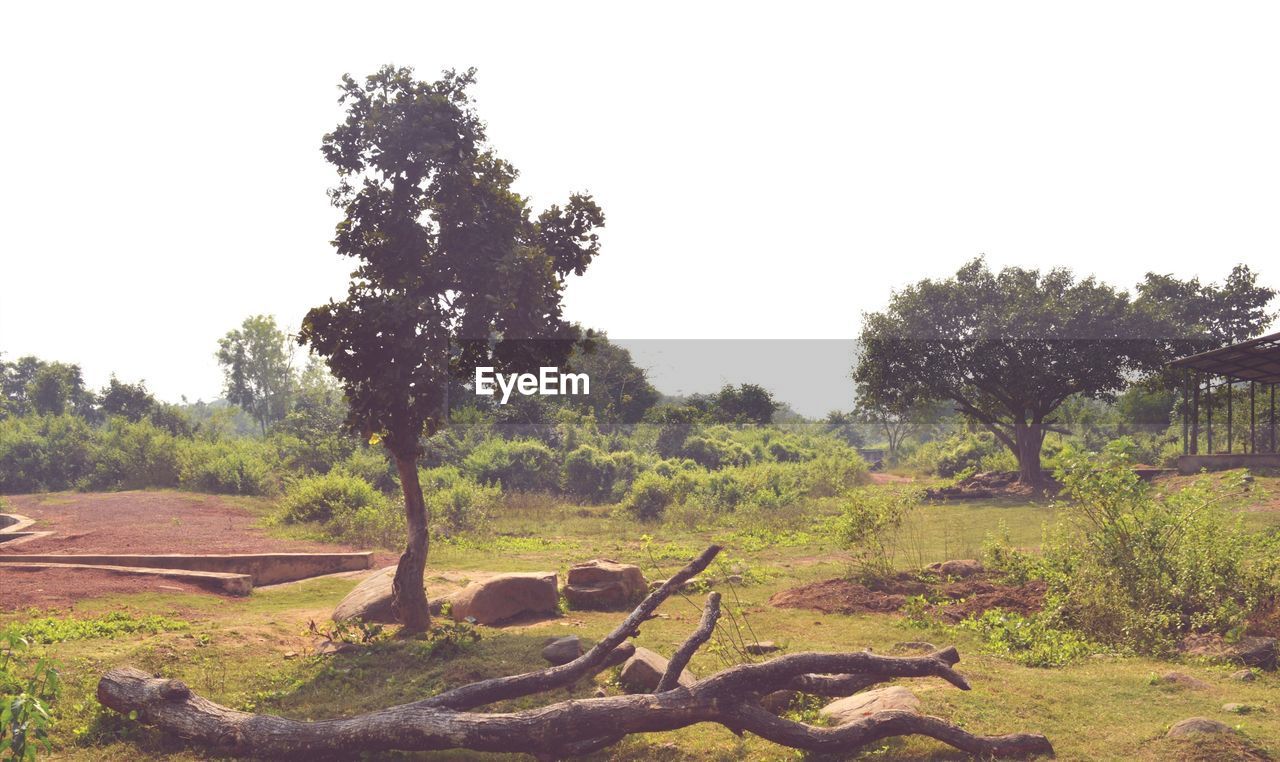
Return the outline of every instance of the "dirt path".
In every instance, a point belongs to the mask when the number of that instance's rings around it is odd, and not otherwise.
[[[219,496],[165,491],[132,491],[112,493],[65,493],[6,496],[7,510],[37,520],[30,530],[55,533],[7,548],[0,543],[0,555],[11,558],[27,554],[130,553],[182,553],[329,552],[360,549],[340,545],[274,538],[257,526],[257,516]],[[20,572],[0,567],[0,611],[66,607],[80,600],[112,594],[152,591],[210,592],[169,580],[152,580],[95,570],[52,570]],[[396,555],[382,552],[375,555],[375,568],[395,563]]]

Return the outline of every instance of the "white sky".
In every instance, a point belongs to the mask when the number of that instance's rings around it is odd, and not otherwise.
[[[8,81],[0,129],[5,175],[0,192],[0,348],[9,359],[26,353],[80,363],[94,386],[114,371],[127,380],[143,378],[161,398],[219,396],[216,339],[251,313],[270,313],[294,327],[308,307],[343,293],[348,266],[327,246],[336,216],[324,193],[334,176],[317,149],[322,135],[337,123],[336,84],[344,71],[361,77],[385,62],[414,66],[425,79],[445,67],[479,67],[478,105],[496,149],[523,171],[519,187],[540,208],[580,189],[593,192],[608,214],[603,256],[567,292],[568,316],[620,338],[846,338],[856,335],[861,311],[882,308],[890,289],[928,275],[946,275],[980,252],[994,264],[1067,265],[1129,287],[1149,269],[1219,279],[1240,260],[1280,287],[1280,44],[1280,5],[1263,3],[1010,3],[744,4],[360,3],[222,4],[6,3],[0,11],[0,68]]]

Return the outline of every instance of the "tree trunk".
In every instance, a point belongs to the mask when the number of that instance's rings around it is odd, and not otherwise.
[[[1039,485],[1043,483],[1043,474],[1041,466],[1041,452],[1044,435],[1043,425],[1037,423],[1027,424],[1017,423],[1015,427],[1015,456],[1018,462],[1019,470],[1019,481],[1024,484]]]
[[[403,491],[408,535],[408,543],[400,558],[393,581],[394,611],[406,633],[426,632],[430,624],[429,606],[424,584],[424,573],[429,546],[428,517],[417,468],[417,459],[393,453]]]

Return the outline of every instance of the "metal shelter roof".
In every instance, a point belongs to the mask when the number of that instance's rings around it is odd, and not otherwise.
[[[1252,381],[1264,384],[1280,384],[1280,333],[1275,333],[1226,347],[1181,358],[1170,363],[1171,367],[1187,368],[1244,381]]]

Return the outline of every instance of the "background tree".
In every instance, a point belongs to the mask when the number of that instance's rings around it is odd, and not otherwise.
[[[735,388],[727,384],[714,395],[713,415],[718,422],[728,423],[764,425],[770,423],[779,407],[771,392],[759,385],[744,383]]]
[[[85,385],[79,365],[57,362],[47,362],[31,358],[22,358],[19,362],[20,374],[29,378],[25,386],[21,408],[25,412],[54,415],[73,414],[91,420],[96,417],[94,394]]]
[[[271,424],[283,419],[288,412],[294,385],[292,358],[292,345],[288,335],[276,325],[275,317],[260,315],[246,318],[240,328],[230,331],[220,340],[216,357],[224,372],[224,396],[230,402],[240,407],[257,421],[264,435]]]
[[[1065,268],[1045,272],[1011,267],[994,274],[980,257],[964,265],[951,279],[926,279],[894,293],[885,312],[866,314],[861,335],[861,354],[854,373],[859,398],[881,399],[892,404],[930,400],[952,402],[965,416],[991,431],[1017,458],[1021,482],[1041,483],[1040,453],[1046,431],[1060,405],[1071,396],[1104,397],[1122,388],[1130,375],[1153,362],[1147,324],[1138,318],[1128,296],[1092,278],[1078,280]]]
[[[361,82],[345,75],[340,86],[347,119],[323,139],[322,151],[340,175],[330,199],[344,214],[332,242],[339,253],[358,261],[345,299],[311,309],[298,339],[323,358],[343,386],[354,428],[383,443],[395,460],[404,496],[409,539],[393,581],[396,614],[409,632],[430,626],[423,576],[428,550],[428,519],[416,468],[423,435],[432,435],[444,422],[450,379],[466,379],[480,363],[507,372],[563,363],[579,334],[562,316],[561,297],[569,274],[582,274],[599,249],[595,229],[604,223],[603,213],[589,196],[573,195],[564,207],[552,206],[533,220],[527,201],[511,189],[517,170],[488,150],[483,127],[467,90],[474,82],[474,69],[461,74],[447,70],[436,82],[416,80],[411,69],[386,66]]]
[[[833,410],[828,412],[823,421],[823,428],[852,447],[863,447],[865,443],[865,436],[863,432],[863,425],[854,413],[837,410]]]
[[[661,395],[648,380],[645,370],[637,366],[628,350],[610,342],[604,332],[594,331],[590,340],[575,348],[568,361],[569,367],[574,371],[588,374],[591,380],[591,393],[574,406],[591,408],[597,421],[615,423],[636,423],[642,420],[646,412],[660,399]]]
[[[885,440],[888,460],[895,460],[903,443],[908,437],[921,432],[937,423],[942,413],[936,403],[922,402],[905,396],[892,394],[872,394],[869,388],[858,398],[853,417],[860,421],[873,427]]]
[[[148,415],[156,406],[156,400],[146,387],[143,380],[132,384],[119,381],[113,373],[107,386],[103,388],[99,398],[100,409],[106,415],[123,417],[133,422],[137,422]]]

